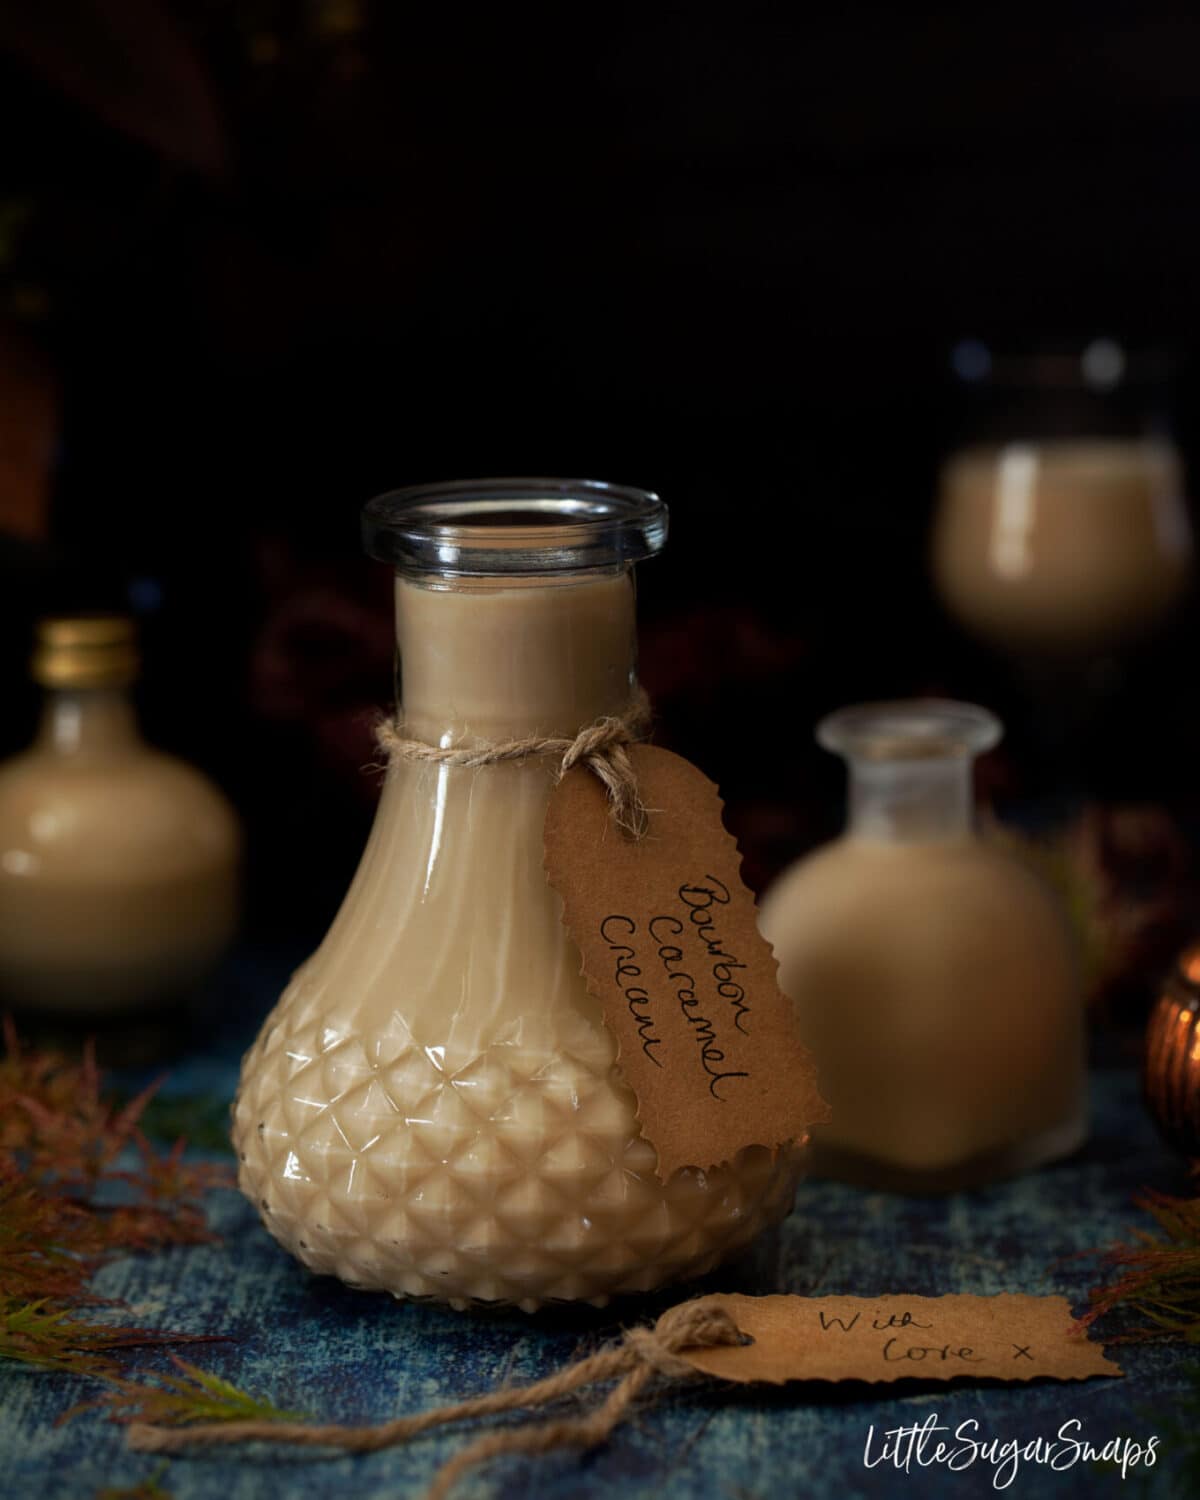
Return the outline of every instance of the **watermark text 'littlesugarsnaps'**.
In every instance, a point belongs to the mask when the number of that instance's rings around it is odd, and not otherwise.
[[[1023,1440],[982,1434],[978,1420],[966,1419],[952,1429],[932,1413],[919,1423],[878,1431],[873,1423],[867,1432],[862,1461],[867,1469],[890,1467],[907,1474],[919,1474],[921,1470],[941,1465],[955,1472],[983,1466],[992,1470],[992,1487],[1003,1491],[1014,1483],[1023,1465],[1037,1465],[1057,1471],[1068,1470],[1081,1463],[1105,1463],[1118,1467],[1123,1480],[1136,1467],[1152,1468],[1157,1460],[1160,1438],[1155,1435],[1139,1439],[1121,1435],[1102,1439],[1086,1435],[1080,1419],[1067,1419],[1052,1437],[1039,1436]]]

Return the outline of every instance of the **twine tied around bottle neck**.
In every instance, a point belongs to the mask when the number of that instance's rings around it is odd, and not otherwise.
[[[639,794],[637,776],[627,747],[645,737],[651,718],[649,699],[641,688],[622,713],[598,718],[571,738],[556,736],[531,736],[505,741],[472,740],[441,747],[406,735],[404,726],[388,719],[376,729],[377,743],[391,760],[400,759],[473,769],[505,762],[518,762],[534,756],[558,759],[557,780],[578,764],[587,768],[606,787],[612,819],[626,836],[639,841],[648,828],[647,810]]]
[[[546,1406],[585,1387],[614,1379],[619,1382],[598,1406],[580,1416],[566,1416],[495,1431],[479,1437],[440,1468],[426,1493],[425,1500],[443,1500],[466,1471],[494,1457],[519,1454],[542,1454],[571,1447],[587,1449],[601,1445],[626,1416],[644,1389],[656,1377],[672,1383],[702,1374],[679,1354],[682,1349],[740,1345],[747,1342],[728,1311],[706,1297],[672,1306],[652,1326],[628,1329],[620,1341],[525,1388],[501,1389],[455,1404],[371,1426],[313,1425],[265,1421],[233,1421],[177,1429],[133,1423],[126,1434],[129,1446],[140,1451],[169,1452],[258,1441],[307,1447],[329,1447],[352,1453],[369,1453],[396,1446],[433,1429],[475,1418]]]

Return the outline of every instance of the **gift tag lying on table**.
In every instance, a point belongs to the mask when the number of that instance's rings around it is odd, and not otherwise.
[[[782,1295],[758,1297],[716,1293],[702,1300],[725,1308],[741,1332],[754,1341],[746,1345],[683,1349],[680,1356],[700,1371],[731,1381],[781,1383],[798,1380],[887,1382],[905,1378],[944,1380],[965,1377],[1018,1381],[1040,1378],[1071,1380],[1124,1373],[1076,1325],[1065,1297],[1004,1294],[992,1296],[952,1295],[933,1297],[886,1295],[874,1298],[839,1296],[816,1298]]]

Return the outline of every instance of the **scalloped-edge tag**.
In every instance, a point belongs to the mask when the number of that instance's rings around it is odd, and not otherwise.
[[[990,1295],[953,1294],[931,1297],[890,1294],[872,1297],[715,1294],[699,1300],[723,1307],[746,1339],[746,1345],[683,1349],[680,1356],[703,1372],[731,1381],[781,1383],[797,1380],[886,1382],[900,1379],[941,1380],[984,1378],[1009,1382],[1043,1378],[1077,1380],[1124,1373],[1073,1319],[1066,1297],[1007,1294]]]
[[[657,746],[637,745],[630,752],[649,819],[644,838],[632,840],[610,819],[606,792],[596,777],[580,766],[568,772],[552,792],[545,820],[545,865],[549,882],[562,898],[564,922],[582,957],[582,973],[618,1043],[618,1066],[636,1096],[639,1124],[658,1156],[657,1172],[664,1182],[680,1167],[712,1168],[752,1145],[772,1149],[806,1140],[810,1126],[828,1119],[830,1111],[818,1092],[814,1059],[798,1033],[794,1006],[779,988],[774,953],[758,930],[753,896],[741,881],[741,855],[724,825],[718,788],[690,762]]]

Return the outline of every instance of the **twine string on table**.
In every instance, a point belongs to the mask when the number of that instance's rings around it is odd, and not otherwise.
[[[618,1379],[618,1383],[601,1404],[582,1416],[554,1418],[481,1436],[442,1466],[426,1493],[426,1500],[443,1500],[466,1470],[492,1458],[523,1453],[542,1454],[566,1448],[592,1448],[604,1442],[625,1417],[654,1376],[671,1382],[693,1378],[701,1373],[678,1353],[685,1348],[739,1345],[746,1342],[727,1310],[703,1297],[674,1306],[661,1315],[653,1327],[627,1329],[621,1341],[526,1387],[501,1389],[461,1402],[372,1426],[316,1425],[262,1421],[234,1421],[178,1429],[134,1423],[128,1429],[128,1445],[143,1452],[173,1452],[255,1441],[310,1447],[334,1447],[350,1453],[370,1453],[403,1443],[429,1430],[475,1418],[543,1407],[586,1386]]]
[[[647,829],[647,811],[639,794],[636,773],[627,747],[643,738],[650,721],[649,701],[642,689],[622,713],[599,718],[572,737],[552,736],[531,736],[505,741],[476,741],[443,747],[405,736],[404,727],[388,720],[377,729],[377,742],[391,759],[403,759],[473,769],[504,762],[521,761],[533,756],[558,759],[558,780],[576,765],[583,765],[602,782],[607,792],[611,814],[618,827],[631,838],[642,839]]]

